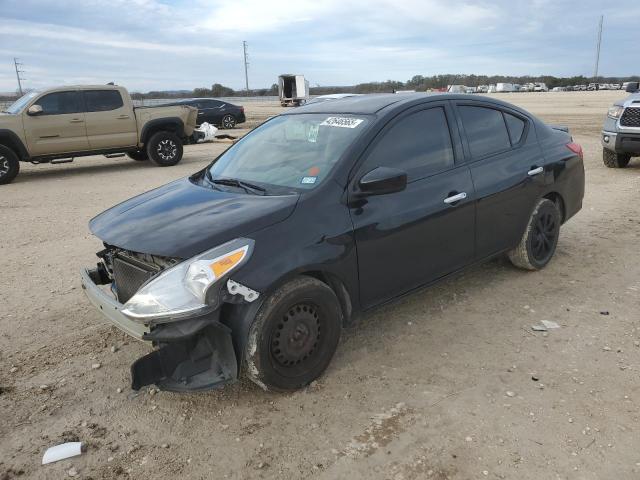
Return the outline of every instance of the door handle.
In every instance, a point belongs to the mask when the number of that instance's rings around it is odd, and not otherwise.
[[[460,201],[467,198],[467,196],[466,192],[462,192],[448,197],[444,199],[444,203],[448,205],[450,205]]]
[[[128,119],[131,117],[128,115],[121,115],[116,118],[118,119]]]
[[[72,119],[71,118],[70,123],[82,123],[85,121],[81,119]]]
[[[537,167],[533,168],[527,172],[528,176],[534,176],[544,172],[544,168],[542,167]]]

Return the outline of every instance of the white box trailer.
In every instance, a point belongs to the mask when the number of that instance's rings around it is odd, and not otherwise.
[[[281,74],[278,79],[279,98],[282,106],[298,106],[304,104],[309,98],[309,82],[305,80],[304,75],[286,74]]]
[[[496,86],[496,92],[514,92],[515,90],[514,85],[510,83],[497,83]]]

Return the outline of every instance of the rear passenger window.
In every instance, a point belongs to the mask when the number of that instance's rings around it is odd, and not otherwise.
[[[379,166],[383,166],[401,169],[408,173],[409,181],[418,179],[428,174],[437,172],[452,166],[455,162],[449,129],[445,113],[443,108],[439,107],[420,111],[406,116],[393,125],[376,145],[365,163],[365,169],[369,171]]]
[[[123,105],[123,101],[119,92],[115,90],[91,90],[89,91],[84,91],[85,100],[87,112],[98,112],[115,110],[121,108]]]
[[[44,115],[48,115],[69,114],[82,112],[81,104],[78,92],[74,91],[68,92],[57,92],[45,95],[34,103],[42,107]]]
[[[511,145],[505,122],[501,111],[489,108],[472,106],[460,106],[459,108],[472,156],[476,158],[482,157],[510,149]]]
[[[521,141],[522,137],[525,127],[525,121],[513,115],[509,114],[505,112],[504,116],[509,132],[511,139],[512,144],[515,145]]]

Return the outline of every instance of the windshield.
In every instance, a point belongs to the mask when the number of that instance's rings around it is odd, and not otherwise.
[[[19,113],[33,98],[37,96],[39,92],[33,91],[26,94],[16,101],[9,107],[5,111],[6,113],[15,114]]]
[[[213,179],[228,178],[259,184],[291,188],[312,189],[323,181],[348,147],[364,130],[368,122],[366,116],[361,115],[357,116],[332,114],[298,114],[276,117],[259,127],[224,153],[209,169],[209,177]]]

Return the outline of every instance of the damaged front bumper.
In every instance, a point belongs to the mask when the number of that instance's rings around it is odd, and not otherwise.
[[[123,305],[98,285],[107,283],[98,271],[85,269],[81,273],[82,287],[90,301],[115,326],[126,333],[142,341],[150,341],[157,349],[134,362],[131,367],[132,389],[137,390],[146,385],[156,384],[161,390],[178,391],[195,391],[212,389],[223,386],[236,380],[238,376],[238,358],[235,352],[230,329],[219,321],[219,310],[197,317],[184,319],[176,322],[148,326],[131,320],[122,313]]]

